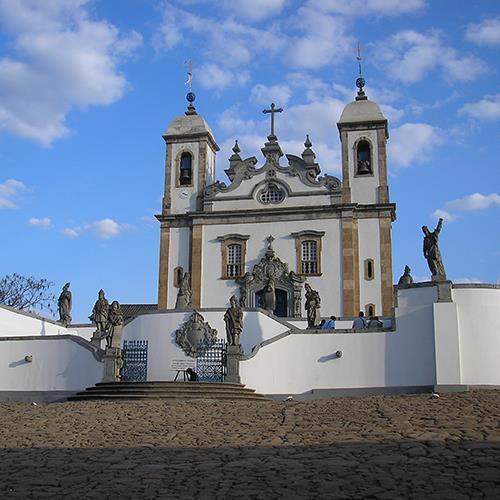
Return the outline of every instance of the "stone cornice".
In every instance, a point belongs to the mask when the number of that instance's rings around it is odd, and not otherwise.
[[[392,203],[386,204],[375,204],[365,205],[351,204],[296,207],[279,207],[249,210],[234,210],[211,212],[195,212],[180,214],[156,215],[155,217],[162,223],[162,227],[189,227],[195,224],[204,224],[208,225],[217,224],[251,223],[264,222],[273,222],[341,218],[345,216],[351,216],[358,219],[387,217],[394,221],[396,217],[396,206]]]
[[[208,130],[207,132],[198,133],[190,134],[186,134],[181,136],[174,134],[166,134],[162,135],[165,141],[170,144],[179,143],[186,143],[197,142],[201,139],[206,138],[215,152],[221,150]]]

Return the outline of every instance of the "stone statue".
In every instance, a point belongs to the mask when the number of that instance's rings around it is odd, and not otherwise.
[[[72,294],[70,290],[69,292],[70,283],[66,283],[58,299],[59,321],[66,327],[70,325],[72,320],[71,314],[72,304]]]
[[[274,311],[276,304],[275,286],[272,277],[268,282],[266,286],[263,291],[263,308],[272,312]]]
[[[318,292],[312,289],[310,285],[306,283],[305,286],[306,291],[305,296],[306,299],[305,306],[307,313],[308,328],[314,328],[318,326],[321,320],[320,313],[320,308],[321,300]]]
[[[238,298],[234,295],[230,299],[230,307],[226,311],[224,316],[224,320],[226,325],[226,330],[227,338],[229,345],[233,345],[240,346],[240,336],[243,329],[243,312],[240,305]]]
[[[190,274],[187,272],[185,272],[180,282],[176,302],[175,309],[187,309],[191,308],[192,292],[190,282]]]
[[[413,284],[414,281],[412,276],[411,275],[411,269],[406,264],[405,266],[403,275],[399,278],[398,285],[408,285]]]
[[[109,308],[106,326],[106,337],[107,347],[112,347],[114,333],[123,325],[123,317],[120,306],[119,302],[115,300],[111,304]]]
[[[438,244],[438,237],[442,227],[443,220],[441,217],[434,231],[430,232],[427,226],[421,226],[424,234],[423,247],[423,253],[428,263],[433,279],[446,279],[446,276]]]
[[[97,332],[106,332],[106,329],[108,317],[109,304],[106,298],[103,290],[101,289],[98,294],[98,299],[95,304],[93,308],[92,313],[89,318],[96,326]]]

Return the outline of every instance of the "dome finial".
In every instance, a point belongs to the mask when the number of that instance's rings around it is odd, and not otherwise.
[[[238,144],[238,140],[235,140],[235,143],[232,149],[232,150],[235,154],[239,154],[241,150],[240,149]]]
[[[187,110],[185,113],[187,115],[192,115],[197,114],[196,110],[193,104],[196,98],[195,94],[192,90],[193,71],[192,68],[193,64],[191,59],[188,59],[185,63],[188,70],[187,74],[188,78],[184,85],[188,85],[188,92],[186,96],[187,101],[189,102]]]
[[[356,58],[358,62],[359,75],[356,81],[356,85],[359,89],[355,100],[366,100],[367,98],[365,92],[364,93],[365,80],[362,75],[362,62],[361,47],[358,41],[357,50],[357,54]]]

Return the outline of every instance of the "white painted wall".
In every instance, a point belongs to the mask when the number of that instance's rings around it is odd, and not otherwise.
[[[253,267],[263,258],[267,245],[266,239],[271,233],[274,237],[273,247],[278,258],[289,264],[289,269],[297,272],[295,240],[290,233],[306,230],[325,231],[322,241],[322,277],[308,277],[307,281],[314,289],[318,290],[322,299],[321,315],[326,316],[334,315],[339,316],[342,310],[341,297],[342,280],[341,267],[341,232],[339,219],[324,219],[322,220],[292,221],[277,223],[206,225],[203,230],[203,270],[202,307],[224,307],[228,305],[230,296],[240,291],[234,280],[221,280],[221,273],[222,267],[221,244],[217,237],[232,233],[248,235],[245,271],[252,271]]]
[[[0,391],[75,391],[82,390],[102,380],[103,372],[103,363],[98,361],[90,351],[81,345],[67,338],[48,337],[34,340],[0,340]],[[33,360],[30,364],[24,360],[26,355],[31,355]]]
[[[192,143],[172,143],[172,158],[169,159],[169,165],[168,165],[166,175],[171,175],[171,212],[177,214],[196,210],[196,207],[199,164],[199,143],[196,142]],[[176,159],[182,152],[189,152],[192,156],[192,186],[177,186],[177,178],[178,172],[175,171]]]
[[[157,313],[142,315],[126,325],[123,330],[123,340],[148,340],[148,380],[173,380],[177,372],[171,369],[172,361],[189,359],[175,342],[175,332],[192,314],[188,312],[173,312]],[[289,330],[289,328],[259,311],[244,311],[244,330],[241,336],[241,343],[245,353],[249,354],[254,345]],[[200,311],[206,321],[211,327],[216,329],[219,338],[225,339],[224,310]]]
[[[168,284],[169,290],[167,307],[171,309],[175,308],[178,288],[174,286],[174,271],[176,267],[181,266],[185,272],[190,270],[190,245],[191,231],[189,227],[183,227],[179,228],[171,227],[170,232],[169,263]]]
[[[453,288],[453,298],[458,310],[459,337],[460,341],[461,378],[462,384],[473,384],[500,385],[500,289],[476,288]]]
[[[66,328],[53,320],[50,320],[37,315],[20,311],[6,306],[0,305],[0,337],[25,336],[31,336],[38,335],[42,336],[51,335],[61,335],[70,334],[80,336],[84,338],[88,338],[88,328],[76,328],[71,326]]]
[[[397,332],[368,332],[347,334],[335,333],[312,334],[308,333],[291,335],[261,348],[255,356],[241,363],[240,368],[243,383],[265,394],[299,394],[313,389],[330,388],[383,387],[435,385],[435,375],[433,313],[432,304],[437,295],[434,287],[401,290],[400,306],[396,310]],[[338,349],[343,352],[342,358],[336,358],[334,354]]]

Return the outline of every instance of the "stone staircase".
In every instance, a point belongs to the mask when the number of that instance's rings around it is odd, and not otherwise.
[[[68,398],[68,401],[101,400],[112,400],[116,401],[150,399],[187,400],[230,400],[269,401],[269,399],[251,389],[247,388],[243,384],[221,383],[182,382],[152,381],[150,382],[117,382],[99,383],[82,391]]]

